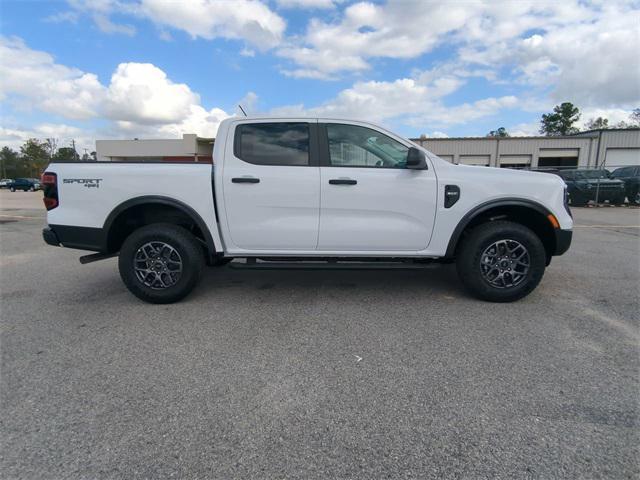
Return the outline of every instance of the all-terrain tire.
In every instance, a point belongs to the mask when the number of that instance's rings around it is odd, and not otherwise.
[[[523,298],[536,288],[543,276],[546,264],[546,254],[545,249],[539,237],[530,229],[520,224],[508,221],[494,221],[479,225],[469,232],[462,242],[457,252],[456,265],[459,277],[464,286],[471,294],[480,299],[493,302],[511,302]],[[511,286],[498,287],[491,283],[483,273],[481,263],[483,255],[492,245],[503,240],[516,242],[526,249],[529,257],[529,268],[523,279],[518,283]]]
[[[571,206],[580,207],[586,206],[588,203],[588,199],[581,194],[577,192],[574,193],[569,195],[569,202]]]
[[[617,195],[614,199],[609,202],[617,206],[624,205],[626,196],[626,194],[621,194],[623,195]]]
[[[163,223],[156,223],[139,228],[126,238],[121,248],[118,262],[120,275],[128,290],[142,300],[150,303],[163,304],[177,302],[189,294],[195,287],[200,279],[205,261],[202,247],[194,236],[183,228],[173,224]],[[150,268],[149,274],[141,280],[141,270],[136,271],[136,267]],[[177,269],[178,262],[181,270],[178,276],[172,268]],[[163,265],[169,269],[163,273]],[[151,266],[147,267],[147,259]]]

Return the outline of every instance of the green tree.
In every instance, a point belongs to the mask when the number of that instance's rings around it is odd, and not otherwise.
[[[5,145],[0,151],[0,178],[15,178],[22,175],[22,169],[21,160],[18,153]]]
[[[73,148],[69,147],[60,147],[54,155],[53,158],[54,161],[76,161],[77,154]]]
[[[505,127],[499,127],[497,130],[493,130],[488,133],[486,137],[508,137],[510,136]]]
[[[579,109],[569,102],[565,102],[560,105],[555,106],[552,113],[544,114],[542,115],[540,132],[548,136],[573,134],[579,131],[574,125],[580,118],[580,113]]]
[[[595,118],[593,118],[588,121],[585,126],[587,130],[591,130],[608,129],[609,127],[609,123],[607,118],[599,117]]]
[[[50,159],[46,141],[42,142],[37,139],[33,138],[27,140],[21,148],[22,157],[27,171],[25,176],[36,178],[39,177],[46,167]]]

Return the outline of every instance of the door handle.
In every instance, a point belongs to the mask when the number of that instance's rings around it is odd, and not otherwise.
[[[351,179],[344,179],[340,178],[342,179],[331,179],[329,180],[329,184],[336,185],[355,185],[357,184],[357,180]]]
[[[231,179],[232,183],[259,183],[260,179],[259,178],[251,177],[236,177]]]

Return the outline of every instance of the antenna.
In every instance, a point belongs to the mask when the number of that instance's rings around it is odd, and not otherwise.
[[[241,104],[238,104],[238,106],[244,115],[246,118],[247,116],[247,115]]]

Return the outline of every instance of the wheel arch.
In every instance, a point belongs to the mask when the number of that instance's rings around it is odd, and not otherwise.
[[[507,198],[489,201],[476,206],[461,219],[453,232],[447,247],[445,258],[450,259],[454,258],[464,236],[468,232],[476,226],[480,224],[495,220],[509,220],[523,225],[531,229],[541,240],[545,248],[548,263],[556,251],[556,238],[553,226],[547,216],[553,214],[546,207],[535,201],[526,199]]]
[[[216,249],[213,237],[207,225],[200,215],[191,207],[185,203],[173,198],[154,195],[148,195],[133,198],[121,203],[113,209],[107,217],[103,225],[104,237],[103,251],[111,253],[118,251],[123,241],[132,230],[153,222],[145,221],[145,213],[154,212],[150,218],[162,211],[172,214],[174,219],[189,219],[197,229],[196,233],[206,248],[207,255],[211,260],[216,254]]]

